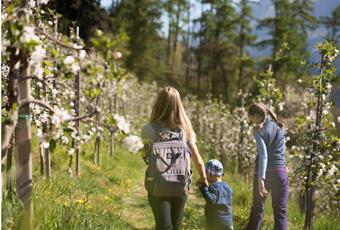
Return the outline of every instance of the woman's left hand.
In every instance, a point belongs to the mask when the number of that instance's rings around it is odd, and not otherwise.
[[[268,195],[268,191],[266,190],[264,180],[262,178],[258,178],[258,186],[259,192],[261,196],[262,197],[266,197]]]

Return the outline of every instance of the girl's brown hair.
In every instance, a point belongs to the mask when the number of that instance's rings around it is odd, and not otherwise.
[[[283,126],[283,124],[279,121],[274,113],[264,104],[260,102],[259,103],[255,103],[250,106],[248,111],[249,115],[253,115],[251,116],[257,115],[261,117],[262,119],[261,123],[262,122],[264,122],[266,116],[269,115],[274,121],[278,126],[282,128]]]
[[[196,136],[193,130],[192,125],[184,109],[179,92],[173,87],[167,86],[162,89],[159,94],[153,107],[150,119],[150,122],[160,122],[158,121],[164,122],[172,128],[179,127],[183,129],[187,141],[188,140],[193,140]]]

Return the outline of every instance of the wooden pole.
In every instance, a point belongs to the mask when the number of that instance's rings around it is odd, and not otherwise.
[[[80,75],[80,71],[78,71],[76,75],[75,83],[76,91],[75,107],[75,110],[76,116],[77,118],[80,114]],[[80,170],[80,149],[78,144],[76,144],[75,155],[76,153],[76,176],[79,176]],[[78,120],[76,121],[75,122],[75,127],[78,135],[79,135],[80,129],[80,121]],[[76,33],[77,39],[79,42],[79,28],[77,25],[76,29]]]
[[[33,213],[32,190],[32,158],[31,154],[32,150],[31,141],[31,129],[30,118],[29,103],[21,107],[19,111],[19,118],[16,130],[15,129],[16,149],[16,188],[18,196],[20,201],[23,206],[23,214],[20,225],[19,229],[25,230],[29,230],[33,229]],[[28,74],[28,67],[27,58],[22,57],[20,64],[20,73],[19,77],[24,80],[18,81],[18,89],[19,91],[18,96],[19,100],[28,100],[31,96],[30,79],[27,78]]]

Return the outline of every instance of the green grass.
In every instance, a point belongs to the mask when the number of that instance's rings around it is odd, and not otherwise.
[[[108,148],[103,143],[102,148],[100,166],[93,165],[92,160],[93,147],[90,143],[81,148],[85,154],[81,156],[81,173],[80,178],[70,177],[67,173],[68,158],[61,147],[57,148],[56,152],[52,154],[52,176],[49,180],[41,176],[39,170],[39,160],[37,151],[33,153],[34,170],[33,177],[34,191],[33,195],[34,209],[34,229],[154,229],[154,222],[152,213],[147,201],[146,194],[143,184],[145,166],[139,154],[134,155],[122,150],[117,151],[113,160],[108,155]],[[226,173],[225,179],[233,189],[233,218],[235,230],[244,229],[247,222],[250,210],[252,196],[251,185],[243,182],[241,178]],[[183,222],[183,229],[204,229],[204,201],[197,189],[194,186],[190,193]],[[2,212],[2,229],[16,229],[20,217],[18,200],[14,197],[9,199],[8,194],[4,193]],[[303,216],[301,215],[294,199],[290,197],[288,208],[289,229],[303,229]],[[315,229],[337,229],[338,225],[336,214],[327,216],[318,214],[315,219]],[[270,199],[267,199],[265,217],[261,229],[273,229],[273,219]],[[35,141],[32,146],[37,150]],[[197,176],[195,172],[194,182]]]

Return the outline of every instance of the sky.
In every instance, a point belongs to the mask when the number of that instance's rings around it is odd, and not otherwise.
[[[255,18],[260,19],[273,16],[274,14],[274,8],[271,0],[249,0],[251,3],[253,11]],[[318,17],[323,16],[327,16],[331,15],[332,10],[338,5],[340,5],[340,0],[315,0],[315,15]],[[316,43],[322,41],[326,35],[326,31],[325,28],[320,27],[313,31],[310,31],[308,36],[309,42],[309,48],[312,52],[312,56],[311,61],[316,61],[317,57],[318,59],[317,51],[315,48]],[[189,0],[192,6],[191,17],[194,18],[200,18],[201,7],[198,0]],[[162,15],[161,20],[162,24],[162,28],[160,32],[165,38],[167,36],[168,26],[168,20],[166,15]],[[267,55],[270,53],[270,48],[263,50],[251,49],[249,50],[252,56]],[[260,40],[264,39],[267,35],[266,31],[262,31],[254,29],[254,33],[257,35]],[[102,7],[110,7],[112,0],[101,0]],[[236,6],[240,0],[233,0]]]

